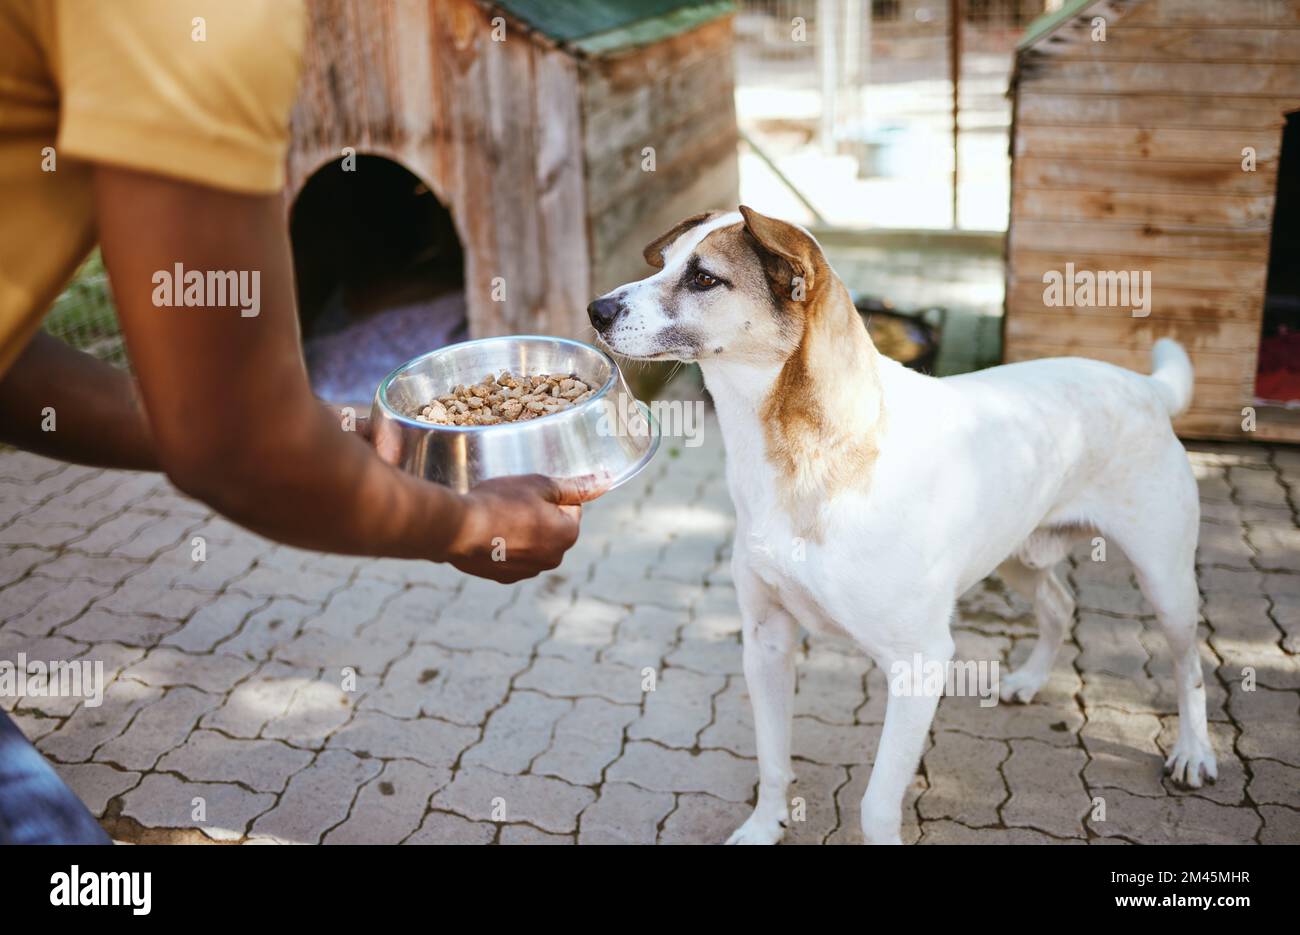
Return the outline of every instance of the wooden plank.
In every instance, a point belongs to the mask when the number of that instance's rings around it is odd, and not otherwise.
[[[730,62],[732,43],[732,17],[725,17],[647,47],[584,61],[584,110],[589,113],[596,113],[664,77],[682,73],[698,62],[721,57],[725,61]]]
[[[505,333],[508,329],[502,306],[492,301],[492,277],[499,275],[497,231],[490,208],[494,186],[487,143],[489,134],[486,124],[490,103],[486,93],[486,67],[481,56],[481,43],[489,41],[490,30],[484,13],[470,0],[454,0],[433,5],[431,40],[438,76],[437,87],[445,117],[446,139],[443,173],[447,190],[453,193],[454,211],[465,254],[465,296],[471,336],[477,337]]]
[[[484,150],[477,155],[489,164],[492,186],[491,196],[475,209],[490,212],[498,251],[494,275],[504,289],[505,301],[495,303],[501,306],[501,333],[527,333],[540,330],[537,321],[545,300],[547,270],[542,256],[536,168],[536,134],[539,121],[548,118],[534,109],[537,101],[532,66],[537,46],[530,42],[494,42],[488,38],[479,46],[486,86],[487,105]]]
[[[1273,194],[1276,184],[1275,169],[1267,162],[1254,172],[1242,172],[1240,160],[1218,163],[1205,163],[1084,158],[1041,157],[1025,155],[1013,162],[1013,184],[1016,188],[1063,189],[1071,190],[1090,189],[1132,192],[1163,192],[1173,194],[1206,194],[1221,193],[1233,195]]]
[[[603,108],[586,110],[584,123],[585,149],[589,159],[601,158],[605,153],[617,151],[630,142],[645,145],[652,142],[649,137],[657,128],[681,123],[689,116],[698,121],[700,132],[707,132],[715,120],[707,115],[707,109],[734,95],[734,75],[729,56],[707,58],[686,67],[681,72],[660,76],[635,90],[606,100]]]
[[[585,213],[586,197],[582,161],[572,157],[575,141],[581,139],[580,83],[577,65],[565,54],[553,50],[538,53],[535,60],[535,110],[547,115],[537,126],[537,147],[535,171],[542,250],[547,269],[543,316],[538,331],[575,338],[586,334],[589,327],[584,308],[596,294],[591,289],[591,264]]]
[[[1121,269],[1143,269],[1142,259],[1150,257],[1167,257],[1227,260],[1253,260],[1262,264],[1267,264],[1269,245],[1268,231],[1220,231],[1168,229],[1147,225],[1134,225],[1121,222],[1105,223],[1091,222],[1059,222],[1019,219],[1011,226],[1010,249],[1029,248],[1046,251],[1112,252],[1132,257]]]
[[[590,219],[593,261],[593,294],[599,295],[621,284],[645,277],[653,271],[645,263],[642,253],[644,246],[687,216],[701,211],[717,209],[732,210],[738,201],[738,168],[735,158],[724,158],[699,167],[692,176],[684,179],[681,188],[662,191],[657,199],[639,206],[639,210],[625,215],[616,209],[594,215]]]
[[[1180,289],[1233,290],[1260,296],[1261,307],[1267,272],[1267,265],[1253,260],[1206,260],[1183,257],[1145,258],[1144,267],[1152,272],[1153,284],[1175,284]],[[1108,270],[1133,269],[1133,256],[1109,252],[1086,252],[1072,249],[1045,251],[1027,245],[1010,250],[1008,276],[1010,281],[1042,284],[1042,275],[1049,270],[1063,271],[1066,263],[1074,263],[1076,269]]]
[[[734,154],[737,138],[733,127],[720,126],[703,117],[711,117],[726,109],[730,96],[705,102],[703,111],[685,114],[682,120],[655,128],[647,134],[627,140],[617,151],[608,152],[600,158],[588,157],[587,187],[590,194],[592,211],[601,211],[622,200],[639,197],[647,186],[660,188],[656,178],[673,176],[680,171],[690,173],[692,166],[725,157],[728,150]],[[648,143],[653,143],[656,170],[652,173],[643,169],[643,152]]]
[[[1189,351],[1214,351],[1252,354],[1257,351],[1260,331],[1257,323],[1242,321],[1170,321],[1157,311],[1144,318],[1133,318],[1126,310],[1092,308],[1077,310],[1081,314],[1056,314],[1057,309],[1044,308],[1040,302],[1036,305],[1009,305],[1003,331],[1007,337],[1032,342],[1052,342],[1072,340],[1091,346],[1149,345],[1156,337],[1167,336],[1176,339]]]
[[[1147,0],[1126,14],[1121,23],[1126,27],[1151,25],[1158,26],[1273,26],[1290,29],[1300,27],[1300,8],[1291,0],[1197,0]]]
[[[1156,276],[1152,274],[1153,292],[1150,319],[1174,322],[1242,322],[1258,333],[1262,316],[1263,292],[1213,289],[1197,290],[1163,284],[1156,288]],[[1040,281],[1017,280],[1009,283],[1005,302],[1010,315],[1043,312],[1065,316],[1113,313],[1117,317],[1131,318],[1130,312],[1122,309],[1047,307],[1043,299],[1045,285]]]
[[[592,233],[593,253],[599,259],[609,256],[612,249],[623,243],[628,231],[641,227],[649,214],[658,215],[667,202],[680,205],[675,218],[661,228],[660,233],[686,216],[714,207],[734,208],[739,197],[734,184],[736,176],[736,138],[720,133],[715,140],[695,152],[674,160],[671,165],[659,167],[655,173],[642,173],[636,183],[624,189],[626,197],[607,199],[604,194],[589,191],[590,205],[588,217]],[[728,187],[709,192],[694,206],[683,203],[680,193],[693,186],[698,178],[729,166],[726,174],[734,181]],[[640,250],[655,234],[636,245],[636,255],[640,257]]]
[[[1212,63],[1053,61],[1036,63],[1024,62],[1018,72],[1018,81],[1026,90],[1068,92],[1086,89],[1092,92],[1137,94],[1166,93],[1273,97],[1294,95],[1300,87],[1300,64],[1290,63],[1264,64]]]
[[[1082,22],[1074,21],[1058,29],[1051,38],[1034,46],[1032,53],[1045,56],[1055,61],[1072,60],[1151,62],[1213,62],[1232,63],[1300,62],[1300,29],[1208,28],[1201,24],[1166,27],[1139,26],[1127,17],[1108,26],[1104,43],[1092,39],[1093,28],[1089,19]]]
[[[1224,133],[1222,129],[1144,128],[1108,128],[1104,132],[1092,127],[1049,127],[1017,126],[1014,140],[1014,154],[1018,157],[1026,155],[1040,156],[1091,157],[1132,160],[1179,161],[1202,163],[1236,163],[1239,170],[1243,158],[1242,149],[1247,146],[1254,147],[1257,165],[1276,163],[1281,147],[1280,133],[1271,128],[1262,128],[1253,132]]]
[[[1260,433],[1242,432],[1240,406],[1229,406],[1221,409],[1192,409],[1174,421],[1174,428],[1179,437],[1187,439],[1224,440],[1261,442],[1280,439],[1271,439]]]
[[[1005,342],[1004,358],[1009,362],[1059,356],[1078,356],[1107,361],[1140,373],[1150,373],[1151,360],[1149,347],[1140,347],[1091,344],[1066,336],[1056,340],[1032,340],[1013,338]],[[1254,361],[1239,353],[1218,353],[1211,351],[1199,351],[1194,355],[1193,364],[1198,385],[1213,383],[1243,387],[1248,385],[1243,376],[1244,365],[1249,364],[1250,378],[1253,382]]]
[[[1232,97],[1180,93],[1132,95],[1098,93],[1095,88],[1076,88],[1066,92],[1041,91],[1031,86],[1017,89],[1016,127],[1048,126],[1137,127],[1248,129],[1281,128],[1285,122],[1285,114],[1300,107],[1300,90],[1293,96],[1269,97]]]
[[[1169,228],[1223,228],[1264,231],[1270,228],[1274,199],[1271,194],[1239,195],[1207,194],[1181,195],[1174,199],[1163,193],[1135,192],[1119,192],[1111,190],[1061,190],[1016,188],[1012,200],[1012,217],[1016,219],[1079,221],[1098,219],[1147,223]]]
[[[1300,410],[1271,407],[1258,407],[1257,412],[1257,429],[1255,433],[1242,433],[1247,435],[1254,434],[1257,440],[1300,444]]]

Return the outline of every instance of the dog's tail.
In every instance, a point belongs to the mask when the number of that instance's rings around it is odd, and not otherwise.
[[[1155,340],[1152,351],[1153,369],[1151,377],[1165,403],[1170,416],[1177,416],[1186,410],[1191,402],[1193,389],[1193,369],[1190,359],[1181,344],[1171,338],[1163,337]]]

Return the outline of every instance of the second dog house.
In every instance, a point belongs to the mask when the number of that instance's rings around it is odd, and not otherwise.
[[[1145,373],[1153,339],[1168,334],[1186,345],[1197,371],[1192,410],[1175,423],[1180,433],[1193,437],[1300,441],[1300,63],[1300,6],[1291,0],[1071,0],[1030,27],[1018,50],[1013,80],[1012,203],[1007,248],[1007,291],[1004,343],[1007,360],[1070,354],[1102,358]],[[1146,315],[1119,286],[1142,288],[1144,274],[1150,283]],[[1077,296],[1048,292],[1053,276],[1074,282]]]

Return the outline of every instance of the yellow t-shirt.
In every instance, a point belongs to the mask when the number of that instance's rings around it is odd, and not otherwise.
[[[97,240],[89,162],[107,163],[239,192],[271,194],[282,189],[290,109],[297,90],[306,20],[300,0],[0,0],[0,376],[6,371],[33,335],[46,311]]]

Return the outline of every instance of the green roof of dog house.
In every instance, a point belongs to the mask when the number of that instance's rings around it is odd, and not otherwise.
[[[1089,7],[1099,4],[1102,0],[1067,0],[1060,8],[1045,13],[1031,22],[1017,45],[1017,50],[1024,50],[1048,35],[1075,16],[1083,14]]]
[[[494,5],[557,43],[590,55],[601,55],[627,48],[652,44],[734,12],[734,0],[569,0],[559,3],[554,0],[496,0]]]

